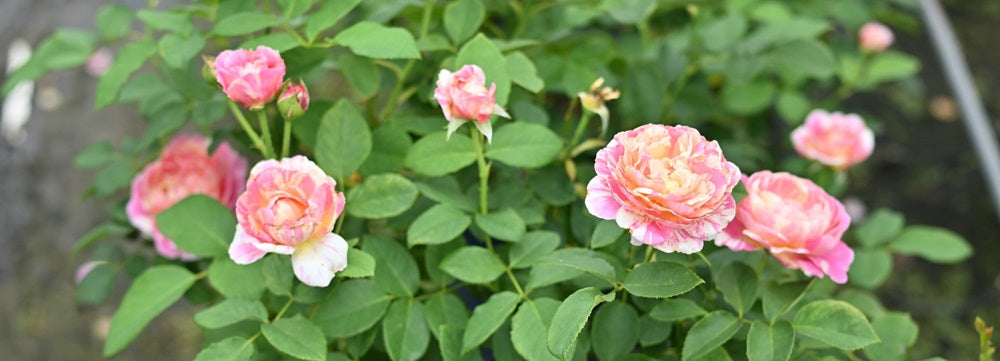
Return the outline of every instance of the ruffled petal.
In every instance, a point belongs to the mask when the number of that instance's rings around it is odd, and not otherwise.
[[[315,287],[324,287],[328,286],[336,273],[347,267],[347,257],[348,245],[342,237],[332,232],[324,236],[299,244],[291,258],[294,273],[299,280],[308,285]]]
[[[247,233],[245,231],[241,225],[237,225],[235,235],[233,241],[230,245],[228,252],[230,257],[235,263],[244,265],[252,263],[260,259],[267,253],[256,246],[260,241]]]

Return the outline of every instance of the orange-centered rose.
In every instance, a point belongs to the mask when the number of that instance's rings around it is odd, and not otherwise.
[[[606,147],[598,152],[595,164],[597,175],[588,183],[586,205],[591,214],[604,219],[614,219],[623,228],[630,230],[633,245],[647,244],[665,252],[695,253],[702,249],[703,241],[714,237],[734,218],[735,202],[731,192],[740,179],[739,168],[726,160],[717,142],[706,140],[696,129],[684,126],[669,126],[647,124],[630,131],[618,133]]]

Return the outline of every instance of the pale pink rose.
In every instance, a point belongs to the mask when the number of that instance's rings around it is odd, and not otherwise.
[[[840,239],[850,223],[850,218],[840,202],[811,181],[786,173],[773,173],[761,170],[743,181],[748,195],[739,202],[735,219],[715,240],[717,244],[739,251],[765,249],[789,269],[800,269],[807,275],[815,277],[829,276],[836,283],[846,283],[848,269],[854,258],[854,252]]]
[[[448,137],[460,126],[468,121],[472,121],[480,131],[490,140],[492,135],[492,128],[489,119],[491,115],[496,114],[502,117],[509,118],[508,114],[500,107],[496,105],[495,96],[496,85],[492,83],[488,90],[485,86],[485,74],[479,66],[473,65],[465,65],[455,73],[442,69],[439,74],[434,95],[449,123],[448,130]]]
[[[196,257],[177,248],[174,243],[160,232],[156,226],[155,219],[160,212],[169,208],[179,201],[193,194],[203,194],[213,198],[230,208],[234,206],[236,199],[243,189],[247,168],[247,161],[225,142],[221,143],[210,156],[207,152],[211,141],[199,135],[181,135],[172,140],[165,148],[159,158],[145,167],[134,179],[131,186],[131,197],[125,209],[130,221],[143,235],[153,238],[156,250],[165,258],[190,260]]]
[[[260,109],[278,93],[281,89],[286,69],[284,62],[277,51],[265,46],[259,46],[254,50],[240,49],[223,51],[216,58],[214,62],[214,68],[216,79],[228,97],[233,101],[238,102],[251,109]]]
[[[845,169],[868,158],[874,149],[874,135],[858,114],[846,114],[838,112],[831,113],[818,109],[808,114],[804,123],[791,132],[791,140],[797,152],[805,158],[816,160],[823,164],[839,170]]]
[[[731,193],[741,176],[738,167],[725,159],[721,149],[716,142],[706,140],[696,129],[684,126],[670,126],[647,124],[632,130],[619,133],[597,155],[595,163],[596,176],[588,183],[585,203],[590,213],[602,219],[615,219],[620,227],[630,230],[633,245],[647,244],[665,252],[695,253],[702,249],[703,241],[711,239],[733,219],[735,212],[735,202]]]
[[[336,181],[303,155],[290,158],[263,161],[254,166],[247,182],[247,190],[238,199],[236,209],[238,223],[235,237],[229,248],[229,255],[237,264],[251,264],[269,252],[290,255],[294,273],[305,284],[316,287],[325,287],[330,283],[335,274],[347,267],[347,242],[340,236],[332,232],[337,218],[343,210],[345,199],[343,194],[335,190]]]
[[[870,22],[865,24],[860,28],[858,33],[860,46],[864,50],[872,52],[881,52],[888,48],[894,41],[894,33],[886,26],[877,22]]]
[[[110,66],[113,60],[113,55],[107,48],[101,47],[96,50],[87,60],[85,64],[85,69],[88,74],[95,77],[101,76]]]

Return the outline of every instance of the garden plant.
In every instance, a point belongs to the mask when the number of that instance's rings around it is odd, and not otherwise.
[[[894,257],[921,257],[938,264],[959,262],[972,254],[967,242],[949,230],[906,223],[901,213],[881,208],[863,217],[837,199],[851,186],[851,172],[873,153],[879,123],[841,105],[850,96],[914,76],[920,66],[915,58],[892,49],[893,33],[884,23],[906,23],[911,15],[905,1],[626,0],[536,1],[197,0],[167,8],[152,0],[144,10],[109,4],[97,11],[95,30],[63,29],[54,32],[4,85],[4,91],[52,71],[84,65],[102,51],[115,53],[96,85],[95,106],[132,105],[148,123],[141,136],[96,143],[75,158],[78,168],[97,170],[89,195],[114,200],[106,221],[79,240],[78,302],[102,304],[120,279],[130,280],[110,324],[103,355],[120,353],[159,314],[181,299],[200,307],[192,322],[202,329],[204,345],[196,360],[617,360],[905,360],[919,330],[908,314],[885,309],[873,292],[892,272]]]

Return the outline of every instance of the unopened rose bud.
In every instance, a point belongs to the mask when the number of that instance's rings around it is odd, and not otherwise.
[[[303,115],[308,108],[309,104],[309,95],[304,83],[299,82],[298,84],[292,83],[288,83],[279,96],[277,104],[279,111],[284,118],[289,121]]]
[[[869,52],[881,52],[887,49],[894,41],[894,36],[891,30],[886,26],[880,23],[874,22],[870,22],[863,25],[859,30],[859,42],[862,49]]]

